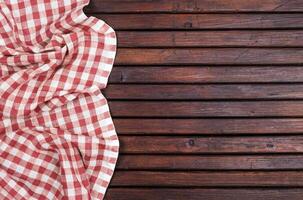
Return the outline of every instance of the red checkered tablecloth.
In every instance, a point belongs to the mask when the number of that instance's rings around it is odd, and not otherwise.
[[[87,17],[83,12],[83,7],[88,4],[88,0],[5,0],[0,2],[0,131],[0,199],[102,199],[113,173],[117,158],[119,144],[106,100],[100,90],[106,86],[113,63],[116,50],[116,38],[113,29],[102,21],[94,17]]]

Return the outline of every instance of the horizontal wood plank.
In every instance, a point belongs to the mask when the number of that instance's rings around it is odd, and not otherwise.
[[[174,187],[191,187],[195,186],[206,187],[204,186],[212,187],[221,186],[219,187],[230,186],[238,187],[253,186],[266,186],[270,187],[273,186],[278,187],[303,186],[303,176],[302,172],[287,171],[281,172],[157,172],[135,171],[117,171],[114,176],[111,182],[112,186],[151,186]]]
[[[266,31],[232,31],[227,31],[155,31],[151,32],[145,31],[121,31],[117,32],[119,47],[299,47],[303,46],[303,31],[299,30],[289,30],[281,31],[277,30],[271,31],[270,30]]]
[[[186,101],[176,102],[169,102],[137,101],[111,101],[110,103],[111,112],[114,117],[303,117],[303,101],[203,101],[199,102],[195,101],[191,102]]]
[[[224,119],[217,119],[212,119],[114,119],[114,123],[116,128],[119,135],[129,134],[144,135],[187,135],[191,134],[200,135],[204,135],[211,134],[216,135],[233,134],[237,135],[246,134],[254,134],[258,135],[267,134],[299,134],[303,133],[303,118],[294,118],[289,119],[285,118],[277,119],[262,119],[264,118],[256,119],[237,119],[239,118],[231,119],[232,118]]]
[[[257,189],[240,189],[236,188],[228,189],[186,189],[184,188],[180,189],[158,188],[109,188],[109,189],[105,198],[107,200],[127,200],[131,199],[158,200],[199,200],[203,199],[208,200],[244,200],[284,200],[301,200],[303,193],[303,189],[291,189],[287,188],[271,189],[267,188]]]
[[[97,14],[96,17],[103,20],[109,24],[116,30],[187,30],[195,30],[218,29],[297,29],[303,27],[303,22],[302,20],[303,14],[126,14]]]
[[[91,0],[90,5],[86,8],[86,12],[95,13],[101,12],[104,13],[132,13],[155,12],[163,12],[182,13],[187,12],[191,13],[220,12],[294,12],[298,12],[303,11],[303,5],[302,1],[298,0],[286,1],[288,0],[269,0],[265,1],[259,0],[245,0],[247,1],[238,0],[171,0],[170,1],[162,0],[152,1],[148,0]]]
[[[187,65],[196,64],[211,64],[220,65],[225,64],[236,65],[251,64],[249,65],[260,64],[303,64],[303,48],[266,49],[258,48],[203,48],[161,49],[152,49],[130,48],[119,48],[115,62],[116,65],[180,65],[189,64]]]
[[[303,136],[290,136],[260,137],[253,136],[239,137],[188,137],[184,136],[180,137],[158,136],[120,136],[121,147],[120,152],[123,153],[154,154],[152,153],[161,154],[205,154],[228,153],[303,153]]]
[[[235,155],[231,156],[215,155],[208,156],[204,155],[200,156],[199,155],[195,156],[189,155],[184,156],[180,155],[121,155],[118,160],[117,169],[130,170],[303,170],[303,155]]]
[[[123,99],[144,100],[172,100],[176,99],[181,100],[210,100],[233,99],[303,99],[303,84],[289,84],[291,85],[283,84],[235,84],[214,84],[192,85],[163,85],[155,84],[157,85],[127,84],[110,84],[104,91],[105,96],[109,99],[119,100]],[[153,92],[146,92],[151,91]]]
[[[205,66],[207,67],[184,66],[176,67],[168,66],[150,67],[152,66],[136,67],[121,67],[115,66],[109,80],[110,83],[242,83],[275,83],[303,82],[303,66],[261,66],[238,66],[234,67],[228,66],[227,67],[221,66]]]

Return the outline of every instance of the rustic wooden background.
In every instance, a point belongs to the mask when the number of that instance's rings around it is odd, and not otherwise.
[[[244,200],[296,200],[303,199],[303,47],[303,0],[92,0],[85,12],[104,20],[116,30],[118,38],[118,52],[108,88],[104,91],[110,103],[110,107],[121,143],[120,155],[116,171],[105,199],[116,200]]]

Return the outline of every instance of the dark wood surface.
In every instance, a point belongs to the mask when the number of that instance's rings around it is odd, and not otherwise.
[[[85,9],[86,13],[104,20],[115,29],[118,39],[118,50],[114,68],[107,88],[103,91],[108,100],[121,145],[117,167],[105,199],[112,200],[251,200],[303,200],[303,0],[298,0],[93,0]]]
[[[301,189],[286,189],[282,188],[276,189],[265,188],[255,189],[242,189],[236,188],[222,189],[214,188],[210,189],[192,188],[190,189],[186,188],[182,189],[162,188],[156,188],[151,187],[147,188],[110,188],[107,194],[106,199],[115,200],[113,199],[125,200],[134,199],[138,200],[145,199],[170,200],[181,200],[185,199],[196,200],[226,200],[230,199],[235,200],[241,200],[245,199],[254,200],[267,199],[265,200],[290,199],[302,199],[302,193]]]

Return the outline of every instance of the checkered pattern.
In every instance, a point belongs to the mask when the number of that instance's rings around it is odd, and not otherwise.
[[[106,86],[113,63],[116,50],[116,38],[113,29],[102,21],[92,17],[87,17],[82,10],[84,6],[88,4],[88,0],[5,0],[0,2],[0,132],[0,199],[102,199],[113,173],[117,158],[119,144],[106,100],[100,90]]]

